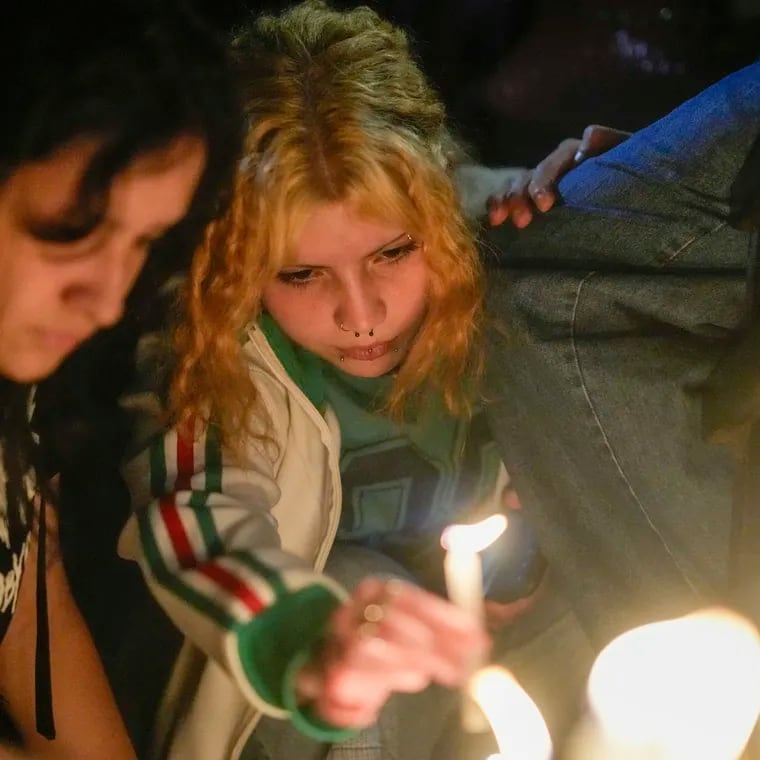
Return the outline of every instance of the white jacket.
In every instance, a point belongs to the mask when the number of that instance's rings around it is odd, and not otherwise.
[[[139,562],[153,594],[187,638],[173,673],[156,724],[155,757],[183,760],[225,760],[238,757],[262,712],[286,718],[287,713],[260,694],[246,674],[238,652],[238,626],[245,626],[281,594],[317,584],[341,600],[346,593],[335,583],[321,574],[337,530],[342,500],[339,464],[340,434],[337,420],[329,408],[323,417],[289,376],[260,329],[251,326],[244,348],[263,406],[269,417],[269,442],[251,441],[245,449],[245,461],[232,462],[206,434],[190,448],[178,440],[175,430],[162,435],[152,414],[143,415],[140,434],[145,449],[125,467],[135,513],[121,534],[119,553]],[[146,396],[133,405],[147,411]],[[255,560],[267,568],[265,573],[256,572]]]

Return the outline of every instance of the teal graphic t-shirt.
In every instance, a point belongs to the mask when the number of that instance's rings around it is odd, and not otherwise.
[[[437,400],[430,400],[416,420],[399,425],[377,411],[391,386],[393,377],[361,378],[349,375],[324,362],[325,397],[339,420],[341,431],[341,473],[343,501],[338,541],[350,541],[374,549],[394,558],[433,590],[442,591],[442,551],[439,540],[443,528],[453,522],[463,522],[484,501],[495,501],[497,508],[501,505],[500,494],[495,494],[501,467],[497,450],[481,413],[466,421],[453,418]]]
[[[466,421],[450,416],[440,399],[430,398],[416,419],[399,424],[378,412],[393,382],[393,377],[365,378],[352,376],[289,341],[270,317],[264,316],[260,325],[288,373],[321,412],[328,404],[338,419],[341,432],[340,466],[343,497],[337,541],[365,546],[395,559],[431,591],[444,594],[442,531],[449,523],[477,520],[503,509],[502,492],[506,484],[505,472],[482,410]],[[533,537],[521,517],[512,515],[506,537],[484,557],[485,583],[502,587],[504,600],[521,596],[521,588],[529,582],[537,551]]]

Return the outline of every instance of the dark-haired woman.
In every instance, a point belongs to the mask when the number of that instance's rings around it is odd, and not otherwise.
[[[0,37],[0,102],[4,103],[0,132],[0,528],[0,690],[7,719],[4,734],[24,757],[78,759],[134,756],[88,633],[68,590],[56,538],[55,500],[30,421],[34,406],[32,385],[53,372],[64,358],[96,332],[119,321],[136,278],[149,258],[153,269],[168,270],[180,266],[192,253],[193,240],[213,213],[236,158],[239,124],[236,99],[227,72],[224,47],[202,21],[181,3],[123,0],[94,5],[80,0],[52,0],[41,10],[19,0],[4,3]],[[151,256],[151,249],[161,240],[164,250]]]

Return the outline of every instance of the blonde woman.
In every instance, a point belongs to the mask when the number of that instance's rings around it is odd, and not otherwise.
[[[406,36],[365,7],[344,14],[310,1],[276,17],[264,17],[239,35],[234,48],[245,86],[249,134],[231,211],[213,226],[195,259],[184,294],[188,317],[177,330],[170,401],[175,427],[168,433],[145,429],[146,448],[128,469],[137,514],[124,533],[121,547],[138,559],[156,597],[186,637],[160,718],[158,754],[184,758],[320,757],[361,748],[361,757],[445,757],[445,709],[414,702],[406,713],[353,740],[347,731],[372,725],[391,692],[418,692],[431,683],[461,685],[471,662],[486,654],[487,638],[476,621],[428,590],[443,593],[441,535],[444,525],[515,506],[507,477],[479,412],[482,271],[473,233],[464,219],[451,177],[460,153],[447,128],[444,109],[410,55]],[[534,543],[517,516],[510,534],[515,546],[492,557],[492,619],[505,623],[522,610],[543,568]],[[266,721],[257,733],[260,756],[248,738],[261,713],[286,719],[313,740],[307,747],[285,723],[281,733]],[[356,588],[349,593],[323,570],[331,572]]]

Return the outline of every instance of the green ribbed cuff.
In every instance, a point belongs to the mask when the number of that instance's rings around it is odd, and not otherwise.
[[[340,599],[325,586],[314,584],[279,597],[273,605],[260,613],[249,622],[237,629],[239,657],[246,675],[253,688],[264,701],[289,712],[293,725],[304,734],[323,742],[342,741],[354,735],[355,730],[335,727],[320,720],[307,705],[299,705],[296,698],[295,681],[298,671],[322,644],[328,620],[340,603]]]
[[[299,653],[295,656],[286,670],[283,694],[286,708],[290,714],[292,724],[302,733],[318,741],[332,743],[344,741],[356,735],[358,731],[352,728],[339,728],[320,719],[314,712],[309,703],[298,704],[295,686],[298,671],[312,658],[314,647]]]

